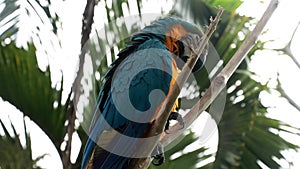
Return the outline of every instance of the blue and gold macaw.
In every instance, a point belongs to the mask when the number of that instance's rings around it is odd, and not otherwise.
[[[122,169],[128,167],[133,158],[145,157],[143,153],[139,154],[139,150],[143,149],[141,142],[146,143],[150,140],[143,139],[159,115],[158,111],[165,98],[176,83],[176,78],[179,72],[195,47],[199,43],[202,33],[200,29],[193,25],[177,18],[167,17],[166,18],[158,20],[131,36],[131,39],[126,43],[126,47],[118,54],[119,58],[113,62],[109,70],[104,78],[104,85],[99,93],[97,109],[94,114],[90,127],[90,133],[83,156],[82,168],[105,169]],[[176,111],[179,107],[177,101],[168,120],[178,120],[183,126],[184,123]],[[164,159],[161,147],[158,144],[157,151],[151,155],[158,160],[158,165],[162,163]],[[205,60],[207,54],[202,54],[196,64],[192,71],[200,70]],[[169,126],[169,122],[166,123],[166,131]]]

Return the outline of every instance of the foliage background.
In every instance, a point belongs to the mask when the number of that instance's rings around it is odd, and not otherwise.
[[[66,146],[68,142],[66,135],[69,126],[67,106],[71,100],[70,89],[74,76],[70,75],[75,69],[68,70],[63,64],[75,65],[80,52],[79,35],[72,35],[72,39],[78,39],[77,45],[67,43],[68,35],[72,33],[64,30],[81,29],[80,22],[84,7],[74,13],[78,16],[76,24],[70,25],[69,21],[62,17],[62,9],[67,9],[72,6],[72,2],[63,1],[63,7],[52,1],[4,1],[0,3],[3,7],[0,16],[1,33],[0,72],[1,81],[0,86],[0,95],[2,99],[9,102],[22,112],[26,116],[25,120],[29,118],[40,127],[51,140],[62,160],[66,157]],[[172,158],[161,168],[172,168],[177,167],[194,168],[199,161],[208,159],[208,164],[202,168],[261,168],[264,164],[270,168],[278,168],[283,164],[288,165],[292,161],[283,162],[282,150],[297,148],[297,143],[287,141],[278,133],[291,133],[293,138],[300,134],[298,129],[281,121],[275,120],[268,116],[268,108],[261,103],[260,93],[282,94],[278,87],[270,84],[274,84],[274,80],[261,81],[256,74],[249,69],[249,63],[257,53],[268,47],[267,41],[272,39],[261,40],[249,54],[247,60],[240,66],[238,71],[230,80],[227,86],[228,90],[226,107],[221,121],[218,126],[219,140],[217,152],[212,154],[204,148],[194,149],[189,152],[183,151],[186,146],[196,141],[196,135],[192,133],[188,134],[182,142],[173,149],[167,152],[167,157],[175,157],[171,154],[182,154],[177,158]],[[200,25],[206,25],[209,17],[215,13],[214,6],[221,5],[227,10],[215,35],[211,41],[215,46],[218,53],[223,58],[223,65],[227,62],[255,24],[255,19],[236,15],[235,11],[241,3],[240,1],[212,1],[208,0],[202,1],[193,0],[189,1],[174,1],[174,6],[163,7],[161,12],[166,14],[171,9],[170,13],[190,20]],[[95,22],[92,29],[93,34],[97,33],[103,25],[106,31],[105,38],[94,41],[95,47],[94,53],[108,52],[112,58],[103,61],[96,74],[102,75],[118,50],[123,47],[124,43],[114,43],[127,37],[133,32],[140,29],[138,25],[128,28],[122,26],[119,32],[116,24],[104,25],[112,18],[116,19],[123,16],[147,12],[145,7],[149,1],[99,1],[95,9]],[[21,140],[16,132],[10,133],[4,131],[11,127],[6,124],[1,126],[3,130],[1,140],[5,141],[0,146],[12,145],[13,150],[3,150],[1,154],[13,155],[7,158],[8,164],[13,164],[22,154],[27,153],[26,157],[31,157],[30,138],[23,129],[26,142],[20,147]],[[78,123],[82,117],[77,117],[74,138],[79,138],[83,143],[86,139],[86,135]],[[204,80],[206,72],[202,71],[197,74],[200,93],[209,85],[208,80]],[[29,168],[37,168],[36,163],[40,158],[25,158]],[[78,168],[80,164],[80,152],[77,160],[73,160],[74,164],[70,165],[64,164],[64,168]],[[72,151],[76,151],[80,145],[72,145]],[[21,169],[23,160],[17,160]],[[6,168],[5,163],[0,162],[1,167]],[[123,5],[128,7],[128,14],[124,9]],[[187,97],[186,102],[194,102]],[[165,4],[173,4],[171,0]],[[275,52],[285,52],[283,49]],[[96,75],[95,79],[100,80]],[[8,152],[16,152],[12,154]],[[19,168],[15,166],[11,168]]]

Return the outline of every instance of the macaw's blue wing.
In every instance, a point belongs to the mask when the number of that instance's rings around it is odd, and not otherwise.
[[[109,169],[121,169],[127,166],[132,158],[145,157],[144,155],[138,153],[137,149],[143,149],[138,146],[140,139],[144,137],[151,123],[155,119],[158,108],[164,100],[174,82],[173,75],[174,64],[171,53],[167,49],[165,45],[160,41],[156,39],[149,39],[138,46],[127,50],[121,51],[120,56],[112,65],[110,70],[105,77],[105,82],[103,87],[99,94],[98,108],[95,112],[90,129],[90,136],[86,145],[83,157],[82,168]]]

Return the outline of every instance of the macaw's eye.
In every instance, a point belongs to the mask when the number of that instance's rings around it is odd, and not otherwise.
[[[175,59],[177,66],[180,69],[182,69],[185,63],[186,63],[192,52],[192,51],[189,46],[183,45],[185,44],[180,41],[177,42],[177,43],[179,47],[179,54]],[[193,69],[192,68],[192,72],[195,72],[202,68],[206,60],[207,52],[207,50],[205,50],[200,56],[195,65]]]

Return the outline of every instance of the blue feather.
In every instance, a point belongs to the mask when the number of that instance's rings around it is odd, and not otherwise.
[[[99,111],[96,111],[92,120],[90,136],[86,145],[83,157],[82,168],[84,168],[88,164],[92,154],[97,146],[95,142],[97,142],[102,132],[106,130],[110,131],[112,128],[126,136],[134,138],[141,138],[145,133],[149,124],[147,123],[152,119],[156,109],[150,111],[145,114],[144,110],[148,110],[152,106],[157,108],[169,91],[170,83],[172,79],[172,55],[161,41],[156,39],[150,39],[139,45],[134,52],[133,52],[121,61],[117,61],[114,63],[113,72],[108,72],[104,86],[99,94]],[[92,166],[97,169],[101,168],[105,169],[110,168],[120,169],[129,164],[131,158],[121,156],[102,150],[101,157],[94,157]],[[141,122],[134,121],[120,113],[116,106],[115,100],[113,98],[114,94],[116,98],[122,98],[125,92],[128,91],[130,101],[136,111],[132,112],[130,116],[134,114],[134,118],[143,119]],[[159,89],[163,95],[160,95],[151,101],[147,98],[154,89]],[[134,147],[135,142],[133,141],[129,143],[124,143],[127,147],[125,148],[120,145],[124,150],[118,150],[122,154]],[[150,67],[140,72],[138,68],[144,68],[149,66]],[[123,104],[124,100],[120,99],[120,104]],[[122,138],[118,138],[120,139],[114,142],[122,141]],[[125,110],[128,105],[123,105]],[[138,73],[132,77],[135,71]],[[131,82],[127,80],[131,78]]]

